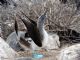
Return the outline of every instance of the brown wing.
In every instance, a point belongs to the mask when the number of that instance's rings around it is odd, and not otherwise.
[[[16,19],[15,21],[15,25],[14,23],[16,33],[18,36],[18,25]]]
[[[37,27],[34,23],[30,22],[29,22],[25,20],[20,17],[21,21],[22,20],[28,31],[29,36],[31,37],[35,44],[39,46],[40,48],[42,45],[42,39],[39,31]]]

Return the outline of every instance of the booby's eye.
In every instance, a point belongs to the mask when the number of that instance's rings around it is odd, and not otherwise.
[[[32,41],[32,39],[31,38],[27,38],[27,40],[30,44]]]
[[[32,42],[32,40],[27,40],[30,42]]]

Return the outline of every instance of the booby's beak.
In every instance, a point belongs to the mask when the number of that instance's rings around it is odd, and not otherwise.
[[[41,20],[45,20],[46,16],[47,10],[38,18]]]
[[[46,16],[47,10],[39,17],[37,25],[40,29],[41,28],[44,26],[44,23],[46,19],[45,20]]]

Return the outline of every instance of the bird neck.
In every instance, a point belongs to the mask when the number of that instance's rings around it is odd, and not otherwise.
[[[43,39],[45,38],[45,34],[47,34],[46,30],[45,30],[44,26],[39,25],[38,28],[41,35]]]

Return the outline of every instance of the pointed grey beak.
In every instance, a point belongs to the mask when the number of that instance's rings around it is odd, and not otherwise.
[[[39,20],[45,20],[47,11],[46,11],[40,16]]]
[[[39,29],[42,29],[44,25],[44,23],[46,19],[45,20],[46,16],[47,11],[46,11],[39,17],[37,25]]]

